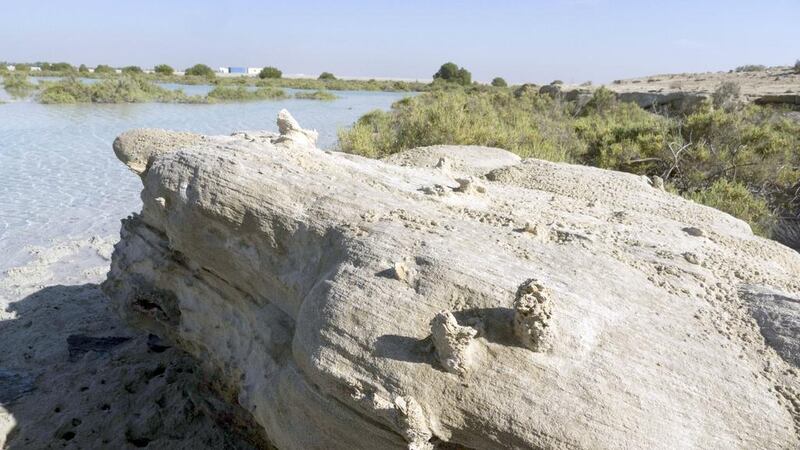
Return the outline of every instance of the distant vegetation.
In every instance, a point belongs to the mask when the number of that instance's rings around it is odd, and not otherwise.
[[[457,66],[455,63],[449,62],[442,65],[438,71],[433,76],[434,80],[441,80],[449,82],[453,82],[464,86],[472,84],[472,76],[470,72],[464,68]]]
[[[195,76],[207,78],[214,78],[215,74],[213,70],[208,66],[203,64],[197,64],[185,70],[185,75],[190,76]]]
[[[258,76],[262,79],[278,79],[282,77],[282,72],[274,67],[264,67],[260,72]]]
[[[82,74],[84,74],[89,73],[89,69],[85,64],[81,64],[79,67],[78,72]]]
[[[111,74],[115,73],[115,69],[110,66],[101,64],[95,68],[94,74]]]
[[[332,73],[328,72],[323,72],[319,75],[318,80],[328,81],[332,81],[338,79]]]
[[[339,97],[331,93],[324,90],[318,90],[313,92],[299,92],[294,95],[295,99],[300,99],[319,100],[328,101],[335,100]]]
[[[157,74],[169,76],[174,74],[174,68],[166,64],[159,64],[154,67],[154,72]]]
[[[205,98],[188,96],[181,91],[172,91],[158,86],[139,76],[125,76],[117,78],[108,79],[92,84],[86,84],[74,78],[68,78],[55,82],[44,82],[44,86],[38,96],[39,102],[47,104],[96,103],[125,103],[158,102],[192,103],[205,102]]]
[[[740,66],[735,69],[735,72],[756,72],[763,71],[767,69],[767,67],[763,65],[759,65],[749,64],[751,65],[746,65]]]
[[[286,94],[284,90],[278,88],[268,87],[262,87],[252,90],[244,86],[216,86],[208,95],[208,99],[212,101],[219,101],[223,102],[230,101],[248,101],[286,98]]]
[[[121,73],[129,75],[136,74],[140,74],[144,73],[142,69],[138,66],[126,66],[121,69]]]
[[[500,77],[496,77],[491,81],[491,85],[497,87],[508,87],[507,83],[504,79]]]
[[[797,60],[794,65],[793,68],[794,72],[798,74],[800,74],[800,60]]]
[[[3,87],[12,97],[19,98],[27,97],[29,95],[36,89],[36,86],[28,80],[27,74],[23,73],[12,73],[11,72],[3,74]]]
[[[603,88],[597,89],[588,103],[583,105],[540,94],[534,89],[488,89],[472,86],[468,88],[433,91],[396,102],[390,111],[373,111],[361,117],[351,129],[339,131],[340,150],[373,157],[382,157],[404,149],[437,144],[480,145],[504,148],[522,156],[575,163],[663,178],[670,189],[687,197],[730,213],[749,222],[755,232],[769,237],[778,216],[800,215],[800,123],[787,118],[780,109],[728,101],[735,92],[732,86],[720,88],[715,100],[704,103],[689,113],[664,116],[646,111],[635,104],[617,102],[615,94]]]

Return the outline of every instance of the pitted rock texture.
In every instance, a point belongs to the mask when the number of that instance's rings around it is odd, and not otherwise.
[[[535,280],[531,279],[522,284],[519,289],[514,304],[514,332],[524,346],[534,351],[546,351],[551,347],[554,337],[551,322],[553,304],[550,292],[541,284]]]
[[[380,161],[315,149],[305,133],[246,132],[227,137],[205,137],[194,145],[164,150],[148,149],[148,167],[143,173],[142,212],[125,220],[104,289],[123,318],[197,357],[225,386],[226,398],[242,406],[277,448],[377,449],[445,447],[490,448],[797,448],[800,413],[794,406],[800,387],[797,372],[767,344],[738,289],[745,284],[766,286],[796,297],[800,291],[800,255],[777,243],[755,237],[745,222],[653,187],[647,178],[586,167],[519,159],[495,148],[490,164],[475,158],[471,148],[435,147],[434,153],[417,149]],[[553,299],[548,314],[554,332],[547,352],[531,351],[514,331],[515,301],[520,285],[535,277]],[[457,326],[474,328],[468,372],[443,371],[429,322],[441,311],[449,311]],[[458,190],[460,179],[473,178],[484,190]],[[426,195],[423,188],[441,185],[444,195]],[[697,237],[683,231],[690,226],[704,231]],[[133,160],[122,146],[123,161]]]
[[[448,372],[465,375],[471,362],[471,344],[477,332],[474,328],[459,325],[450,311],[441,311],[435,315],[431,322],[431,332],[433,343],[440,363]]]

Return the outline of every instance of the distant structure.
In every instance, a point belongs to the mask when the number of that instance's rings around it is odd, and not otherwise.
[[[32,66],[31,68],[30,66],[30,71],[33,72],[40,72],[42,71],[41,67],[36,66]]]
[[[6,68],[8,71],[15,71],[16,69],[17,68],[13,65],[7,65]]]
[[[226,67],[218,67],[217,72],[222,75],[241,76],[257,76],[261,72],[262,68],[260,67],[255,67],[230,66]]]

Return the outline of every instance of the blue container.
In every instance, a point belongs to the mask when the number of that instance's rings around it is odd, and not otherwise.
[[[229,67],[229,73],[234,74],[245,74],[247,73],[247,69],[243,67]]]

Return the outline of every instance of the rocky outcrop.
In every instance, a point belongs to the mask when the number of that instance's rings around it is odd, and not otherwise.
[[[755,98],[754,101],[756,104],[765,105],[770,104],[775,105],[800,106],[800,94],[793,94],[790,93],[786,94],[781,94],[763,95]]]
[[[632,102],[645,109],[664,108],[679,112],[690,112],[704,101],[708,99],[709,95],[701,93],[683,92],[624,92],[617,94],[618,99],[623,102]]]
[[[470,149],[437,147],[435,157],[416,150],[381,161],[314,149],[312,138],[283,114],[282,133],[245,132],[226,137],[207,137],[172,149],[148,144],[145,131],[138,150],[117,145],[120,158],[143,176],[143,211],[125,220],[104,290],[125,320],[192,354],[225,397],[262,429],[272,445],[282,449],[436,448],[798,448],[800,378],[792,361],[783,359],[762,334],[763,326],[739,288],[746,285],[764,286],[796,297],[800,291],[800,256],[784,246],[755,236],[744,222],[653,187],[650,180],[633,175],[514,157],[494,149],[491,165],[467,156]]]

